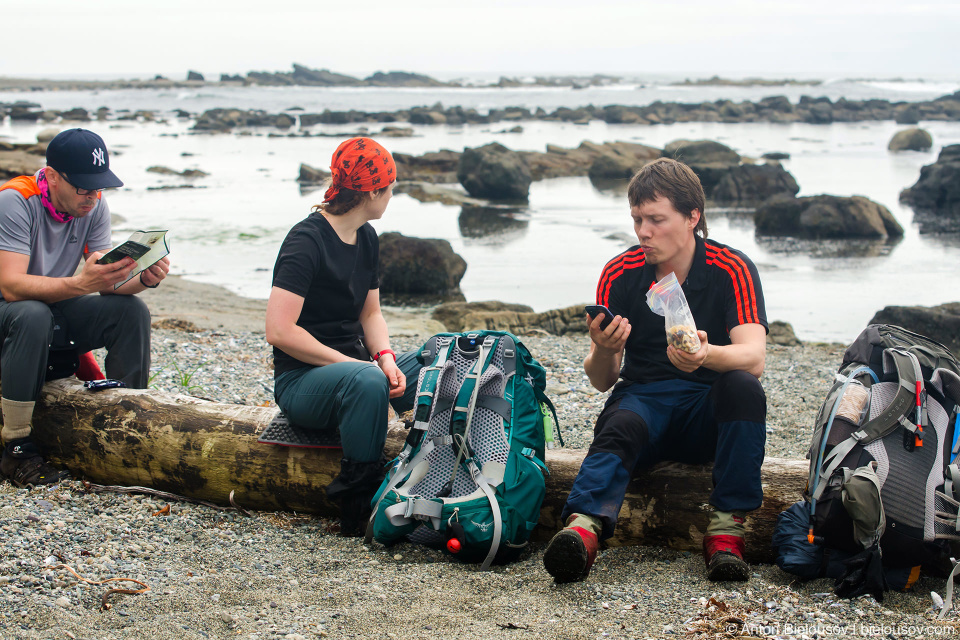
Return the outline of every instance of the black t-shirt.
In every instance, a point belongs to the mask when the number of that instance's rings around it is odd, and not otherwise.
[[[603,271],[597,287],[597,304],[605,304],[614,314],[627,317],[632,327],[625,349],[621,378],[625,381],[645,383],[664,380],[681,379],[711,384],[720,376],[718,372],[702,367],[690,373],[681,372],[668,360],[664,317],[652,312],[647,303],[646,294],[656,280],[656,265],[646,265],[643,251],[638,244],[608,262]],[[694,260],[686,281],[681,285],[698,330],[706,331],[710,344],[731,345],[729,330],[741,324],[756,323],[768,328],[761,285],[756,266],[743,253],[719,243],[697,237]]]
[[[363,334],[359,316],[370,290],[379,288],[379,242],[376,232],[368,222],[357,230],[357,245],[350,245],[343,242],[321,212],[315,212],[292,228],[282,243],[274,269],[272,284],[304,298],[304,305],[297,323],[321,343],[353,358],[370,360],[369,354],[360,342]],[[291,370],[312,365],[301,361],[274,347],[275,376]]]

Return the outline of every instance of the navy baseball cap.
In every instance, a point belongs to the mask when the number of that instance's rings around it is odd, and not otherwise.
[[[92,190],[120,187],[124,184],[109,168],[109,157],[106,146],[102,138],[94,132],[80,128],[64,130],[49,142],[46,151],[46,164],[63,175],[69,183],[78,188]]]

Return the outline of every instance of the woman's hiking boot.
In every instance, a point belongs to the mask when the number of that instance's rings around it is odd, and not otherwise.
[[[69,477],[69,471],[54,469],[45,462],[36,445],[28,438],[21,438],[7,442],[0,459],[0,473],[17,487],[21,487],[55,484]]]
[[[704,559],[707,566],[707,578],[712,581],[747,581],[751,572],[748,564],[743,560],[744,547],[745,519],[744,513],[715,511],[710,514],[710,520],[703,541]]]
[[[340,474],[326,488],[327,498],[339,506],[341,515],[340,534],[345,537],[364,536],[372,511],[371,502],[385,475],[386,459],[382,457],[378,460],[370,462],[359,462],[342,458]]]
[[[598,535],[601,530],[601,523],[594,518],[581,514],[572,514],[568,519],[566,527],[560,531],[552,538],[545,551],[543,560],[545,569],[554,579],[556,583],[564,583],[580,581],[587,577],[596,558],[599,545]]]

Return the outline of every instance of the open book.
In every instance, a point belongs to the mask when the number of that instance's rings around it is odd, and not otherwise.
[[[98,264],[109,264],[119,261],[128,256],[135,260],[136,264],[127,279],[113,286],[116,289],[169,254],[169,247],[166,240],[167,230],[151,230],[149,231],[137,231],[132,234],[129,239],[111,250],[98,260]]]

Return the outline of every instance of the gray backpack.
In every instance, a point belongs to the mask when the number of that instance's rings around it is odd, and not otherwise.
[[[960,364],[946,347],[925,337],[893,325],[869,325],[847,350],[835,381],[819,411],[809,456],[811,462],[806,495],[810,513],[809,542],[853,554],[877,548],[886,569],[943,564],[949,553],[949,541],[960,541],[960,468],[957,463],[960,441],[956,423],[960,399]]]

